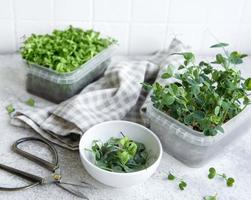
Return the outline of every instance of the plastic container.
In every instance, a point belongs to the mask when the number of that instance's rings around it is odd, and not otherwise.
[[[156,109],[150,102],[147,107],[146,114],[150,128],[160,139],[162,143],[163,149],[168,153],[180,161],[187,165],[191,167],[199,167],[205,164],[216,155],[221,152],[222,152],[223,148],[237,137],[246,132],[250,129],[249,123],[251,110],[250,107],[247,108],[235,117],[223,125],[224,133],[219,133],[215,136],[207,136],[203,135],[203,133],[196,131],[189,127],[185,125],[161,111]]]
[[[113,45],[98,54],[80,67],[73,71],[68,73],[59,73],[53,70],[39,65],[33,64],[27,64],[27,72],[26,87],[27,91],[31,93],[51,101],[58,103],[67,99],[79,92],[87,85],[102,75],[110,63],[110,59],[117,46]]]

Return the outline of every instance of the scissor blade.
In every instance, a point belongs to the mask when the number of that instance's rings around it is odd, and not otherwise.
[[[89,198],[82,193],[74,189],[69,185],[67,186],[56,182],[56,185],[67,191],[72,194],[76,196],[84,199],[89,200]]]

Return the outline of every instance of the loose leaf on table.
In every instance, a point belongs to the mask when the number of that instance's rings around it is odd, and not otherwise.
[[[183,190],[187,187],[187,183],[183,181],[182,180],[179,184],[180,191],[181,190]]]
[[[168,175],[168,180],[174,180],[176,178],[170,171]]]
[[[24,102],[26,103],[26,104],[32,107],[36,106],[35,105],[35,100],[31,98],[30,98]]]
[[[209,171],[208,178],[210,179],[214,178],[217,174],[215,168],[211,167],[210,169],[209,167]]]
[[[232,187],[234,185],[235,181],[235,179],[231,177],[226,177],[228,176],[224,173],[221,174],[217,173],[215,168],[211,167],[210,169],[209,167],[209,171],[208,178],[211,179],[215,178],[216,176],[221,177],[226,181],[226,185],[229,187]]]
[[[217,200],[217,194],[213,196],[207,196],[203,197],[203,200]]]
[[[10,114],[15,111],[15,109],[12,104],[10,104],[6,106],[6,110],[8,113],[9,114]]]
[[[230,177],[231,178],[227,178],[227,185],[228,187],[232,187],[235,181],[234,179]]]

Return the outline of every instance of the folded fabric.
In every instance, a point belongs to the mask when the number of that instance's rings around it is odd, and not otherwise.
[[[66,101],[59,104],[44,108],[30,107],[23,104],[15,105],[17,111],[12,115],[11,124],[18,126],[27,126],[33,129],[44,138],[54,143],[71,150],[77,150],[80,137],[87,129],[96,124],[104,121],[121,119],[133,121],[138,123],[142,123],[142,118],[140,114],[140,109],[145,101],[147,94],[142,88],[142,82],[152,82],[155,80],[161,66],[168,64],[172,58],[171,58],[170,54],[177,52],[183,51],[185,47],[179,40],[174,39],[167,50],[159,52],[152,56],[148,59],[143,61],[124,61],[113,64],[109,66],[103,77],[86,87],[78,94]]]

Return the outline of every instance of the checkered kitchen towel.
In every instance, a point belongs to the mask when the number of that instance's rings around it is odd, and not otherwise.
[[[80,137],[87,129],[96,124],[104,121],[121,119],[133,121],[138,123],[142,123],[142,119],[140,115],[140,109],[145,101],[147,94],[142,88],[141,82],[154,82],[161,66],[168,64],[172,61],[173,63],[173,58],[170,54],[183,51],[185,47],[179,40],[175,39],[171,43],[169,49],[157,53],[147,60],[141,61],[125,61],[110,65],[102,78],[84,88],[80,93],[61,104],[43,108],[32,108],[22,104],[16,107],[16,111],[13,115],[11,121],[12,124],[18,126],[28,126],[35,130],[41,136],[54,143],[71,150],[77,150]]]

